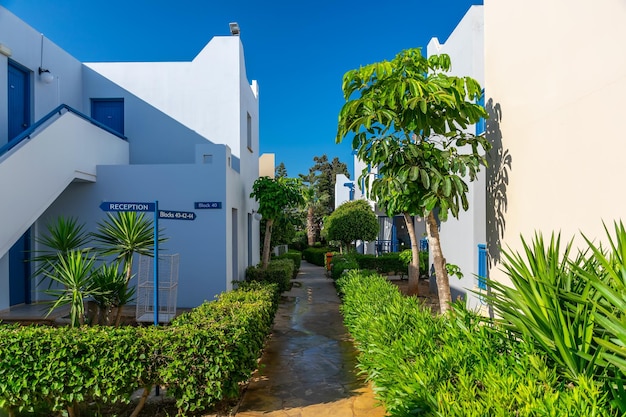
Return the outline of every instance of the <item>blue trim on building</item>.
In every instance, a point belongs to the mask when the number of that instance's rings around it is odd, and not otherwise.
[[[486,281],[487,277],[487,249],[485,244],[478,244],[478,288],[481,290],[487,290],[487,285]]]
[[[62,115],[64,110],[75,114],[83,119],[108,132],[122,139],[127,140],[125,136],[97,121],[65,104],[62,104],[36,122],[27,129],[12,140],[0,148],[0,156],[6,153],[24,140],[27,139],[44,124],[56,115]]]

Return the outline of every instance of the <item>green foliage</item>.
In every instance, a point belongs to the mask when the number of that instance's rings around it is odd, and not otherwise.
[[[115,262],[108,265],[103,264],[91,274],[91,280],[94,287],[97,291],[91,294],[99,309],[99,316],[96,324],[108,324],[108,314],[112,307],[126,305],[133,299],[136,289],[136,287],[128,288],[126,284],[125,274],[121,272],[118,263]]]
[[[122,266],[125,276],[125,286],[121,293],[128,294],[128,285],[132,277],[133,258],[136,253],[147,256],[154,256],[154,228],[151,220],[145,217],[144,213],[128,212],[118,212],[114,214],[107,213],[108,219],[98,224],[98,232],[90,234],[95,242],[100,244],[98,250],[102,256],[112,256]],[[116,326],[120,323],[122,309],[118,309],[118,314],[115,321]],[[161,231],[159,231],[158,243],[162,243],[167,240],[160,235]]]
[[[379,202],[384,204],[389,215],[407,212],[413,215],[424,215],[438,206],[440,219],[445,220],[449,210],[456,216],[460,207],[467,209],[467,186],[462,178],[474,179],[481,165],[487,164],[480,152],[488,151],[491,147],[485,138],[463,133],[468,126],[487,116],[484,108],[474,102],[481,94],[481,86],[470,77],[447,76],[451,64],[448,55],[424,57],[418,48],[401,51],[393,60],[369,65],[345,73],[342,86],[346,102],[340,112],[337,139],[339,143],[347,134],[354,134],[353,145],[360,159],[378,168],[380,176],[372,182],[371,193]],[[369,175],[365,170],[361,177]]]
[[[336,251],[336,248],[330,247],[310,247],[305,249],[302,253],[305,260],[311,264],[324,267],[326,264],[326,255],[328,252],[332,252]]]
[[[434,260],[442,312],[448,309],[450,298],[449,284],[436,228],[433,210],[437,209],[439,219],[445,221],[450,213],[457,218],[460,209],[467,210],[469,206],[467,195],[469,189],[466,180],[474,181],[481,167],[488,165],[484,155],[492,147],[485,137],[467,133],[465,129],[487,115],[483,107],[475,103],[482,91],[478,82],[470,77],[459,77],[446,75],[452,65],[448,55],[422,56],[420,49],[408,49],[400,53],[392,60],[371,64],[348,72],[344,75],[342,87],[346,101],[340,112],[336,141],[340,142],[348,135],[352,135],[352,146],[359,159],[368,164],[359,177],[364,180],[368,197],[384,208],[389,217],[402,213],[406,217],[418,215],[427,218],[427,229],[433,245],[438,246]],[[418,260],[414,259],[410,269],[409,288],[416,288]],[[377,168],[377,174],[372,181],[368,167]],[[413,248],[418,246],[415,236],[411,235]]]
[[[596,327],[600,330],[594,339],[603,349],[600,357],[618,368],[622,378],[626,373],[626,231],[621,221],[614,224],[614,236],[604,225],[609,248],[605,249],[595,244],[589,239],[584,237],[590,248],[595,266],[594,270],[579,268],[577,271],[582,278],[588,281],[599,295],[595,304],[594,318]],[[622,393],[622,398],[626,400],[626,394]],[[605,335],[609,337],[600,337]]]
[[[294,266],[293,271],[293,278],[295,278],[300,270],[302,257],[302,252],[290,249],[287,253],[284,254],[277,257],[276,259],[289,259],[293,262]]]
[[[401,275],[403,276],[408,274],[408,263],[403,260],[401,252],[393,252],[391,253],[386,253],[380,256],[364,254],[355,254],[354,258],[358,264],[359,269],[370,270],[382,274],[387,274],[392,273],[396,275]],[[408,250],[409,254],[412,251]]]
[[[457,303],[447,315],[435,316],[414,297],[404,297],[395,286],[382,277],[353,271],[336,282],[343,299],[342,310],[346,326],[354,339],[360,353],[358,368],[373,382],[376,395],[383,402],[388,413],[395,416],[421,415],[426,416],[591,416],[618,416],[619,412],[611,409],[603,385],[584,375],[569,383],[550,367],[542,352],[522,340],[508,337],[501,327],[487,323]]]
[[[154,232],[152,221],[145,217],[144,213],[128,212],[116,212],[115,214],[107,213],[108,219],[98,224],[98,232],[92,233],[92,237],[96,242],[100,244],[100,252],[102,256],[114,256],[117,261],[121,262],[126,274],[126,280],[131,281],[132,261],[135,253],[148,256],[153,256],[154,246]],[[159,238],[159,244],[165,239]]]
[[[429,253],[426,251],[418,251],[419,261],[419,273],[420,277],[424,277],[429,275]],[[400,253],[400,259],[407,267],[411,263],[412,259],[412,252],[410,248],[401,252]]]
[[[47,224],[47,234],[35,240],[45,249],[36,252],[31,262],[40,262],[40,268],[35,271],[34,275],[38,275],[43,274],[46,270],[50,271],[50,266],[56,262],[59,254],[65,255],[71,251],[81,249],[90,242],[90,237],[85,231],[85,224],[78,224],[78,219],[72,218],[58,217],[54,223]]]
[[[292,284],[291,280],[294,275],[294,261],[291,259],[277,259],[269,262],[268,267],[264,269],[261,265],[251,266],[246,269],[246,279],[252,281],[272,283],[277,284],[280,292],[288,291],[291,288]]]
[[[303,199],[299,189],[298,181],[291,178],[278,178],[274,179],[266,176],[258,178],[253,185],[253,191],[249,198],[255,198],[259,205],[258,211],[263,218],[275,220],[280,217],[289,208],[295,207],[303,203]]]
[[[301,213],[301,217],[306,219],[307,241],[310,246],[320,237],[320,226],[324,218],[333,212],[335,208],[335,199],[334,199],[336,176],[339,174],[343,174],[349,177],[347,166],[336,157],[329,161],[327,155],[313,157],[314,164],[309,170],[307,175],[299,174],[303,184],[303,193],[305,200],[305,212]]]
[[[299,230],[301,231],[297,231],[294,237],[290,243],[289,241],[289,248],[301,252],[308,247],[307,238],[307,232],[304,230]]]
[[[239,384],[247,380],[256,367],[263,344],[270,330],[277,306],[278,294],[274,285],[248,283],[238,290],[223,294],[215,301],[206,303],[190,312],[173,320],[169,327],[95,327],[69,328],[0,326],[0,407],[13,411],[49,410],[48,416],[76,405],[128,403],[134,391],[157,384],[167,386],[167,393],[175,398],[181,416],[208,409],[223,399],[236,397],[239,393]]]
[[[353,241],[359,240],[368,241],[375,240],[378,234],[379,226],[377,218],[372,208],[366,200],[356,200],[347,202],[338,207],[332,214],[325,219],[324,224],[325,237],[329,240],[342,242],[345,246],[349,247]]]
[[[300,190],[300,185],[298,180],[284,177],[274,179],[266,176],[257,179],[253,185],[253,191],[250,195],[250,198],[254,198],[259,204],[258,211],[266,221],[266,225],[264,237],[262,261],[262,267],[267,268],[269,262],[271,245],[272,226],[277,220],[285,217],[288,212],[303,204],[304,200]]]
[[[580,255],[574,260],[570,260],[571,242],[562,247],[560,236],[552,234],[549,242],[544,242],[542,235],[535,235],[530,245],[522,238],[523,254],[503,251],[503,269],[510,278],[513,288],[494,281],[487,281],[492,290],[488,300],[509,330],[533,343],[547,355],[571,380],[576,380],[580,374],[589,377],[597,373],[596,358],[598,345],[593,341],[596,333],[594,316],[595,306],[593,302],[598,296],[589,282],[580,278],[578,270],[594,273],[597,264]]]
[[[92,277],[93,265],[95,261],[95,257],[91,256],[86,252],[75,250],[70,250],[69,252],[63,253],[59,252],[56,261],[48,260],[48,267],[44,269],[44,275],[60,285],[56,288],[51,288],[44,291],[48,294],[56,297],[48,313],[48,315],[55,309],[61,306],[70,305],[70,327],[78,327],[84,323],[85,310],[84,299],[89,296],[98,294],[99,290],[94,284]]]
[[[343,275],[345,271],[354,270],[359,269],[359,266],[353,254],[344,255],[335,253],[332,259],[331,266],[331,278],[336,281],[338,279]]]

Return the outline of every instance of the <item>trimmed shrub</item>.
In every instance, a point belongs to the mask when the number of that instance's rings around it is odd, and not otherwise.
[[[248,267],[246,270],[246,279],[250,281],[265,282],[277,284],[278,288],[281,293],[290,289],[292,285],[291,280],[294,273],[294,263],[292,259],[276,259],[271,261],[270,261],[266,270],[262,269],[261,265]]]
[[[308,262],[315,265],[325,267],[326,257],[326,252],[333,252],[334,249],[327,247],[309,247],[302,252],[304,259]]]
[[[288,252],[284,254],[277,257],[276,259],[289,259],[293,261],[294,265],[293,275],[292,278],[296,278],[297,275],[300,269],[302,257],[302,253],[298,251],[294,250],[289,250]]]
[[[366,254],[358,254],[354,255],[356,261],[360,269],[372,270],[382,274],[387,274],[392,273],[395,275],[408,275],[408,267],[400,257],[400,252],[394,252],[392,253],[387,253],[379,256]]]
[[[340,278],[345,271],[350,270],[354,270],[359,269],[359,265],[352,255],[348,256],[344,256],[335,254],[332,261],[331,274],[331,278],[335,281]]]
[[[256,367],[264,341],[269,333],[277,306],[278,292],[275,285],[256,283],[245,283],[240,289],[220,295],[216,301],[207,303],[173,320],[169,327],[98,327],[62,328],[27,326],[0,326],[0,407],[13,411],[49,410],[48,415],[88,404],[109,405],[129,402],[134,391],[141,388],[149,389],[156,384],[167,386],[167,395],[175,398],[179,415],[207,410],[223,399],[233,398],[239,396],[239,384],[248,379]]]
[[[584,416],[616,416],[621,414],[611,408],[602,383],[583,376],[574,381],[568,381],[550,365],[544,353],[521,339],[508,337],[503,329],[466,310],[462,304],[457,304],[446,316],[434,316],[413,297],[405,297],[383,277],[351,271],[336,282],[343,300],[342,309],[346,326],[354,339],[360,352],[358,366],[375,385],[375,391],[390,415],[457,416],[532,416],[543,415]]]

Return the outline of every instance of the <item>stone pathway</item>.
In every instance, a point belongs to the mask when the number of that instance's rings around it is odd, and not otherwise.
[[[343,324],[339,308],[340,302],[331,279],[327,278],[322,267],[315,266],[303,261],[300,271],[292,289],[284,294],[275,319],[272,335],[260,362],[259,370],[254,375],[244,394],[236,414],[237,417],[327,417],[381,417],[386,415],[383,406],[378,406],[371,389],[356,373],[356,351]]]

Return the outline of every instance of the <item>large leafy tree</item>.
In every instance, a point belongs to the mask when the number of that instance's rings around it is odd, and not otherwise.
[[[414,231],[413,219],[416,215],[425,217],[429,242],[433,256],[442,313],[448,311],[451,300],[449,282],[439,238],[438,220],[445,221],[450,214],[457,217],[461,209],[468,210],[467,181],[475,180],[481,166],[487,165],[483,154],[491,148],[485,138],[466,133],[467,127],[486,115],[484,108],[476,103],[482,91],[478,82],[470,77],[458,77],[445,74],[452,66],[448,55],[422,56],[419,48],[401,51],[393,60],[371,64],[348,72],[344,75],[342,88],[346,102],[340,111],[338,127],[337,143],[352,133],[352,146],[360,159],[378,168],[378,177],[365,181],[368,194],[382,206],[390,216],[402,213],[407,224],[412,248],[412,261],[409,267],[409,293],[418,294],[418,241]],[[364,170],[360,178],[370,177]]]
[[[275,222],[283,216],[291,209],[303,204],[303,199],[300,189],[300,185],[298,180],[289,178],[272,178],[265,176],[257,179],[253,185],[253,190],[250,196],[258,201],[259,205],[258,211],[266,221],[263,247],[262,268],[266,269],[268,265],[270,256],[272,227]]]
[[[313,157],[314,164],[310,169],[307,175],[299,174],[303,184],[303,195],[305,199],[307,240],[310,246],[315,243],[320,233],[320,225],[323,218],[333,212],[335,204],[334,194],[334,190],[337,174],[343,174],[349,177],[348,169],[346,164],[340,161],[338,157],[334,157],[332,161],[329,161],[327,155]]]
[[[344,203],[340,206],[329,216],[324,221],[324,228],[327,239],[341,242],[343,246],[347,247],[349,251],[353,244],[353,242],[358,240],[369,241],[376,239],[379,229],[379,224],[375,213],[367,201],[363,200],[357,200]]]

